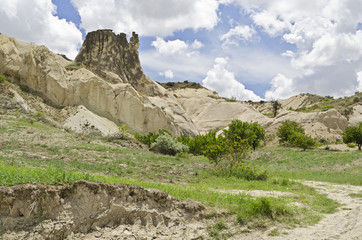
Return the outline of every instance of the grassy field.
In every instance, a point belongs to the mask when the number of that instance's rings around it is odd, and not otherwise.
[[[362,185],[362,151],[345,152],[327,151],[319,149],[314,150],[302,151],[298,149],[276,147],[260,149],[256,152],[251,154],[248,161],[251,164],[262,166],[267,169],[268,169],[271,175],[283,178],[305,180],[323,181],[332,183],[345,184]]]
[[[217,177],[212,174],[210,165],[206,158],[198,156],[166,156],[143,150],[131,148],[126,146],[135,146],[131,140],[109,141],[105,138],[97,136],[85,136],[57,128],[45,123],[31,115],[19,113],[10,115],[0,115],[0,185],[9,186],[32,182],[48,184],[62,184],[82,179],[91,181],[115,184],[130,184],[162,190],[181,200],[192,199],[201,202],[217,212],[227,212],[226,216],[232,216],[234,222],[248,228],[265,228],[271,225],[280,224],[287,226],[307,225],[317,223],[324,213],[332,213],[339,207],[337,203],[318,193],[314,189],[288,179],[304,179],[361,185],[361,152],[329,152],[321,150],[305,151],[283,148],[264,148],[252,153],[247,161],[251,164],[268,170],[269,176],[268,181],[248,181],[244,179]],[[290,194],[279,198],[267,197],[256,197],[244,194],[232,194],[222,190],[232,190],[257,190],[285,192]],[[223,225],[221,219],[219,224],[212,227],[210,231],[215,231]]]

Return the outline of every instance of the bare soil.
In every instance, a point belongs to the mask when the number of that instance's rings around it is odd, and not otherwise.
[[[161,191],[153,189],[145,189],[141,187],[126,185],[114,185],[99,183],[92,183],[84,181],[80,181],[62,186],[48,186],[36,184],[25,184],[12,187],[0,187],[0,239],[154,239],[157,235],[157,239],[196,239],[206,235],[206,225],[203,221],[205,211],[203,205],[193,201],[182,202]]]

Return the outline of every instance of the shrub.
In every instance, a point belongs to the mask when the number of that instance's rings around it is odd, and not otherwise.
[[[282,123],[282,125],[278,128],[277,133],[278,138],[279,136],[279,142],[281,143],[288,142],[290,141],[290,137],[292,136],[294,132],[303,133],[304,135],[304,128],[298,123],[294,121],[287,120]]]
[[[353,102],[356,103],[360,101],[360,98],[356,96],[353,98]]]
[[[206,147],[212,145],[216,142],[217,142],[216,132],[212,131],[204,135],[198,135],[194,137],[195,138],[189,140],[188,145],[190,154],[191,153],[197,155],[202,155],[206,149]]]
[[[312,138],[311,137],[306,135],[302,133],[296,132],[295,132],[291,135],[290,140],[291,145],[301,148],[305,151],[306,149],[311,148],[316,146],[316,141]]]
[[[211,163],[213,163],[217,165],[222,159],[225,154],[228,153],[228,148],[226,142],[222,137],[217,137],[219,138],[215,138],[215,140],[211,144],[204,146],[203,155],[207,157]]]
[[[355,148],[356,146],[356,145],[352,143],[349,143],[348,142],[347,147],[351,148]]]
[[[224,130],[224,134],[225,138],[232,142],[237,142],[241,143],[243,140],[247,140],[247,143],[254,149],[260,145],[260,141],[264,139],[265,135],[265,131],[261,126],[261,125],[256,122],[252,123],[243,122],[239,120],[233,120],[229,125],[227,130]]]
[[[2,84],[7,83],[6,79],[0,72],[0,84]]]
[[[177,153],[184,152],[188,152],[188,150],[189,150],[187,146],[179,142],[170,135],[168,134],[163,134],[159,136],[158,136],[155,142],[151,144],[150,150],[164,154],[172,155],[176,155]]]
[[[224,160],[217,166],[213,169],[212,168],[212,173],[217,176],[226,177],[234,177],[242,179],[245,179],[249,181],[256,180],[266,180],[268,176],[267,171],[268,170],[259,170],[245,163],[241,162],[232,162],[225,160]]]
[[[135,139],[140,142],[144,144],[148,145],[148,147],[150,147],[152,143],[156,142],[156,139],[161,135],[167,134],[168,135],[172,136],[172,134],[167,130],[163,129],[159,129],[158,132],[159,133],[150,132],[146,135],[141,135],[137,133],[134,134]]]
[[[281,104],[277,101],[272,101],[273,112],[272,112],[274,117],[276,117],[278,113],[278,111],[281,107]]]
[[[326,105],[321,107],[321,111],[326,111],[335,107],[332,105]]]
[[[354,126],[348,127],[346,128],[343,134],[343,142],[347,144],[350,143],[355,143],[358,147],[359,150],[361,150],[362,142],[362,121],[361,123],[360,121],[358,126]]]
[[[184,135],[184,134],[180,136],[178,138],[177,136],[177,141],[178,141],[188,146],[191,139],[191,137],[187,135]]]

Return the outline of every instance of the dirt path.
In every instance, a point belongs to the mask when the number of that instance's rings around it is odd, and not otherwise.
[[[351,240],[362,239],[362,199],[349,196],[352,193],[362,193],[362,186],[338,185],[327,183],[308,181],[303,181],[303,184],[310,186],[314,188],[321,193],[327,194],[329,198],[336,200],[342,205],[335,214],[326,214],[325,216],[318,224],[304,228],[297,228],[288,232],[288,235],[273,237],[266,237],[261,239],[306,239],[310,240],[335,239],[340,239]]]

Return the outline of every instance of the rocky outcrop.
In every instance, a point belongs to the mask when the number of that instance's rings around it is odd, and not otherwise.
[[[198,130],[174,97],[169,95],[166,90],[140,72],[137,61],[128,69],[123,71],[124,75],[119,75],[119,82],[109,80],[106,75],[106,79],[79,64],[67,60],[62,57],[51,52],[44,46],[26,43],[4,35],[0,35],[0,71],[11,81],[19,85],[23,88],[42,97],[47,103],[58,108],[83,105],[89,110],[98,115],[106,118],[120,125],[126,124],[127,128],[135,132],[146,133],[152,131],[156,131],[161,128],[167,129],[175,135],[185,134],[194,135],[198,134]],[[128,44],[128,52],[125,56],[139,57],[131,54],[136,52],[136,35]],[[90,69],[96,68],[97,63],[87,62],[87,51],[83,50],[84,57],[79,57],[84,64],[88,64]],[[109,73],[115,69],[113,65],[117,61],[110,61]],[[130,60],[125,60],[122,66],[126,68]],[[104,47],[101,55],[107,56]],[[139,75],[141,79],[131,79]],[[120,69],[117,74],[122,74]],[[104,34],[110,34],[108,30]],[[113,51],[111,47],[107,50]],[[102,65],[104,63],[100,56]],[[84,45],[82,49],[87,49]]]
[[[257,122],[263,126],[268,134],[274,135],[280,125],[286,120],[291,120],[300,123],[305,129],[307,134],[317,139],[335,142],[341,139],[341,134],[348,125],[348,120],[336,110],[332,109],[327,111],[306,113],[286,110],[282,110],[289,106],[294,108],[304,107],[314,103],[309,99],[307,95],[296,96],[281,102],[282,107],[276,118],[268,117],[260,112],[271,113],[271,103],[261,103],[231,102],[221,98],[213,92],[204,88],[196,89],[180,89],[171,91],[177,98],[186,112],[192,119],[200,132],[207,132],[211,130],[217,130],[225,128],[232,120],[237,119],[249,122]],[[356,116],[360,116],[358,113]]]
[[[84,64],[89,69],[106,80],[112,83],[129,83],[139,92],[146,95],[159,96],[162,92],[159,85],[154,82],[148,77],[143,72],[139,58],[138,47],[139,49],[139,40],[138,35],[133,32],[129,42],[127,40],[125,32],[117,35],[110,30],[98,30],[93,32],[88,33],[80,51],[75,60],[75,62]]]
[[[264,127],[269,126],[273,120],[265,116],[244,102],[228,102],[224,99],[220,98],[217,94],[205,88],[193,89],[187,88],[189,89],[180,89],[172,91],[172,92],[177,98],[188,115],[190,116],[200,132],[205,133],[212,130],[218,130],[226,127],[232,120],[237,119],[249,122],[259,122]]]
[[[321,112],[317,112],[305,113],[301,112],[289,111],[285,110],[281,112],[269,127],[269,130],[274,132],[281,125],[283,121],[288,120],[295,121],[301,124],[305,129],[306,134],[310,135],[314,138],[321,140],[325,140],[331,142],[341,141],[341,136],[343,132],[348,125],[348,120],[343,116],[335,109],[332,109],[327,111]]]
[[[0,187],[0,239],[7,239],[138,239],[149,239],[162,232],[163,239],[181,238],[192,239],[197,239],[206,232],[206,225],[201,222],[197,222],[205,212],[204,206],[196,202],[188,201],[182,202],[159,190],[153,189],[145,189],[141,187],[128,185],[114,185],[79,181],[72,184],[66,184],[62,186],[51,186],[32,184],[27,184],[10,187]]]

